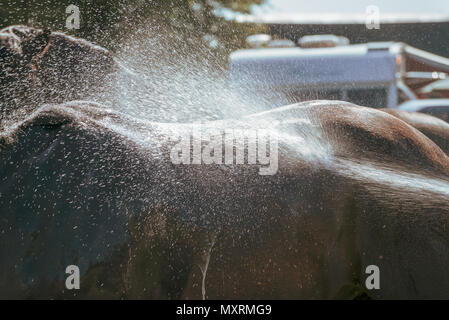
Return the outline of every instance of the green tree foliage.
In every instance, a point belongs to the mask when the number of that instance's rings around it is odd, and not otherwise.
[[[166,31],[175,32],[180,36],[193,43],[197,41],[206,41],[212,49],[222,54],[244,45],[244,40],[248,34],[265,31],[262,26],[256,25],[242,24],[226,20],[213,13],[222,8],[230,9],[236,12],[249,13],[251,5],[259,5],[265,0],[122,0],[2,0],[0,6],[0,27],[16,24],[22,24],[37,27],[48,27],[52,30],[64,31],[73,35],[87,39],[114,50],[115,44],[128,32],[150,23],[156,24]],[[67,16],[66,7],[72,3],[80,8],[80,30],[66,30],[65,25]]]

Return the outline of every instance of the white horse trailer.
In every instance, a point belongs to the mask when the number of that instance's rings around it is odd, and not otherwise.
[[[229,62],[230,82],[235,90],[252,91],[259,96],[263,96],[275,105],[279,105],[315,99],[343,100],[366,106],[396,108],[400,102],[417,98],[415,91],[433,81],[446,78],[449,67],[449,59],[445,58],[396,42],[377,42],[349,45],[338,36],[320,36],[324,41],[313,43],[313,39],[299,40],[301,47],[270,47],[269,40],[265,43],[257,42],[257,48],[239,50],[231,53]]]

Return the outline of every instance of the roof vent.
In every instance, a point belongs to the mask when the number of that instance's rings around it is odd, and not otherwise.
[[[299,46],[303,48],[324,48],[342,46],[349,45],[349,39],[345,37],[341,36],[331,35],[308,35],[300,38],[298,41]]]
[[[257,34],[246,37],[246,41],[247,45],[252,48],[259,48],[266,47],[271,40],[272,39],[270,35],[266,34]]]
[[[283,48],[296,47],[295,43],[293,41],[286,39],[280,39],[276,40],[271,40],[267,45],[267,47],[272,48]]]

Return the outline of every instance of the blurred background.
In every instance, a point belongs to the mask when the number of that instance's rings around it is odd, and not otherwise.
[[[183,45],[198,44],[198,40],[206,42],[216,54],[226,55],[237,48],[244,47],[246,35],[268,32],[281,38],[288,38],[295,41],[306,34],[333,34],[347,36],[352,43],[389,40],[405,42],[409,44],[448,57],[447,36],[449,32],[449,0],[408,0],[346,0],[342,1],[324,0],[319,1],[299,0],[157,0],[150,1],[138,0],[62,0],[58,1],[40,0],[2,0],[0,7],[0,27],[16,24],[23,24],[38,27],[48,27],[52,29],[66,32],[92,41],[113,50],[116,44],[129,32],[148,24],[160,26],[160,30],[170,31],[185,39]],[[378,6],[383,27],[378,30],[369,30],[364,25],[367,6]],[[70,3],[80,7],[81,29],[68,30],[64,27],[67,16],[66,9]]]
[[[137,0],[61,0],[57,1],[43,0],[2,0],[0,6],[0,27],[16,24],[22,24],[35,27],[48,27],[53,31],[63,31],[70,34],[87,39],[114,51],[117,46],[129,33],[147,26],[159,26],[156,32],[176,34],[179,46],[198,46],[198,42],[204,42],[211,48],[211,52],[223,58],[233,50],[244,45],[246,36],[254,33],[263,32],[267,28],[261,24],[247,23],[240,23],[229,20],[219,14],[214,14],[221,10],[226,9],[236,13],[246,14],[251,13],[254,6],[262,4],[265,0],[245,0],[241,1],[227,0],[155,0],[151,1]],[[80,8],[80,28],[69,30],[65,27],[67,17],[66,8],[72,4]]]
[[[266,105],[273,106],[315,99],[344,100],[367,106],[396,108],[400,103],[421,98],[449,98],[449,61],[439,57],[449,57],[449,0],[345,0],[341,1],[325,0],[316,1],[304,0],[65,0],[58,1],[40,0],[2,0],[0,8],[0,27],[19,24],[65,32],[88,40],[114,51],[133,70],[143,73],[125,100],[135,109],[135,105],[148,105],[147,101],[133,101],[135,96],[144,97],[155,105],[163,105],[169,91],[171,104],[169,109],[176,109],[178,120],[180,111],[173,107],[174,101],[179,101],[179,106],[192,105],[185,114],[203,104],[208,111],[211,105],[230,105],[226,78],[230,77],[234,88],[241,88],[242,94],[236,100],[241,102],[243,96],[256,106]],[[80,13],[80,29],[70,29],[66,27],[68,5],[78,6]],[[322,51],[318,50],[282,51],[270,49],[286,47],[317,48],[335,41],[343,43],[331,43],[335,48]],[[367,19],[374,9],[379,27],[367,27]],[[257,49],[270,47],[269,51],[250,51],[239,54],[239,49],[249,48]],[[334,35],[333,39],[306,39],[317,35]],[[205,92],[210,92],[210,98],[201,103]],[[130,80],[126,79],[120,87],[120,93]],[[380,41],[392,41],[376,49]],[[271,38],[266,43],[259,43],[264,36]],[[404,43],[408,46],[395,46],[393,42]],[[237,107],[229,113],[249,108]],[[154,102],[155,97],[165,97],[160,101]],[[446,108],[449,101],[439,102]],[[248,41],[255,34],[262,36]],[[346,44],[360,44],[365,46],[350,46]],[[142,86],[138,95],[135,89]],[[312,43],[300,43],[302,39]],[[217,96],[223,97],[217,104]]]

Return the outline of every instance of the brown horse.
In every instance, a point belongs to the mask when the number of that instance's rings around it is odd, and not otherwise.
[[[400,110],[392,109],[380,109],[385,112],[389,113],[402,120],[414,127],[423,133],[439,146],[446,154],[449,154],[449,124],[446,122],[436,117],[429,115],[417,112],[409,112]]]
[[[287,106],[247,117],[239,121],[220,121],[203,124],[212,129],[267,130],[278,142],[278,169],[275,175],[260,175],[258,165],[244,164],[173,164],[169,155],[187,125],[153,123],[127,118],[95,104],[77,103],[42,107],[25,120],[10,126],[1,136],[0,149],[0,271],[0,296],[4,298],[232,298],[449,298],[448,252],[449,194],[449,158],[423,134],[400,119],[381,111],[338,102],[319,101]],[[81,290],[64,290],[65,268],[73,263],[81,269]],[[371,264],[380,268],[380,289],[366,290],[366,269]]]
[[[59,103],[79,99],[87,99],[100,89],[100,87],[108,81],[108,77],[117,67],[114,57],[105,49],[81,39],[75,38],[62,33],[15,25],[0,30],[0,111],[6,114],[18,109],[24,110],[26,106],[30,111],[44,103]]]
[[[235,139],[242,141],[244,131],[264,130],[277,141],[277,171],[272,175],[259,175],[261,164],[175,164],[171,156],[179,140],[192,127],[185,124],[164,124],[132,119],[94,103],[76,102],[39,107],[43,101],[49,103],[88,98],[92,87],[97,88],[116,67],[115,59],[105,50],[79,39],[42,30],[14,26],[1,31],[0,78],[4,103],[10,108],[31,108],[23,120],[6,124],[0,139],[0,298],[308,298],[448,298],[449,278],[445,270],[448,264],[449,160],[436,136],[444,134],[414,122],[376,110],[340,102],[320,101],[287,106],[233,121],[229,120],[203,123],[205,130],[220,136],[225,129],[234,129]],[[80,267],[82,279],[80,291],[65,290],[65,268],[72,263]],[[380,267],[381,289],[367,291],[365,270],[370,264]],[[208,137],[194,137],[191,142],[207,143]],[[225,139],[222,147],[235,147],[233,141]]]

